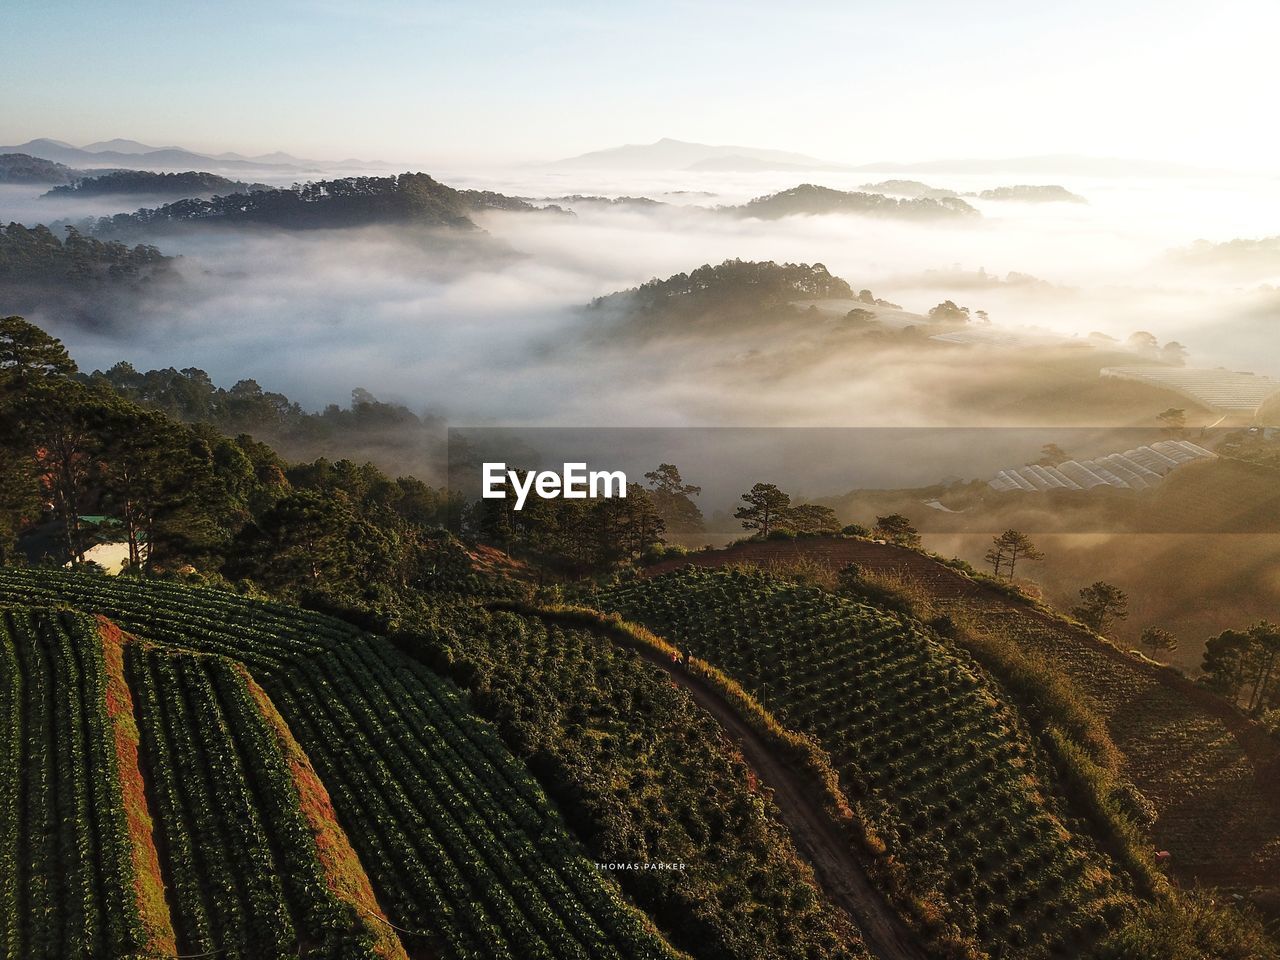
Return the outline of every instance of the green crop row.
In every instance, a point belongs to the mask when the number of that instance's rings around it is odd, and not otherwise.
[[[92,620],[61,611],[12,607],[0,611],[0,711],[5,716],[3,751],[0,755],[0,916],[0,956],[6,959],[125,956],[140,949],[145,938],[133,886],[132,854],[117,771],[114,737],[107,713],[105,668],[101,643]]]

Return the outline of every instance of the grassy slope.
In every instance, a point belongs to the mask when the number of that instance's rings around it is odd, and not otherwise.
[[[987,490],[947,494],[940,488],[911,491],[864,491],[827,501],[846,519],[860,521],[898,511],[915,519],[926,530],[925,545],[943,555],[960,557],[982,569],[992,533],[1011,528],[1030,533],[1047,556],[1046,562],[1021,565],[1019,575],[1032,578],[1055,608],[1069,609],[1080,587],[1101,578],[1118,585],[1130,595],[1130,618],[1116,626],[1113,638],[1124,647],[1135,647],[1143,628],[1159,624],[1179,636],[1179,650],[1162,658],[1193,672],[1200,664],[1205,639],[1227,628],[1237,628],[1263,618],[1275,619],[1280,599],[1280,471],[1229,459],[1188,464],[1171,474],[1156,490],[1142,494],[1126,491],[997,494]],[[963,513],[949,514],[923,508],[921,501],[934,494]]]

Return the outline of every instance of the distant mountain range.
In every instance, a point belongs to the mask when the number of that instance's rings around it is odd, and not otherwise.
[[[175,146],[157,147],[124,138],[101,141],[77,147],[59,140],[40,138],[16,145],[0,147],[0,154],[23,154],[75,167],[140,169],[145,170],[243,170],[293,172],[312,172],[326,168],[383,166],[382,162],[351,159],[339,161],[318,161],[279,152],[257,156],[247,156],[235,153],[206,155]]]
[[[622,146],[588,153],[554,162],[550,166],[561,169],[684,170],[748,172],[764,170],[838,170],[851,168],[802,154],[783,151],[731,145],[710,145],[665,138],[651,144]]]
[[[1003,158],[964,158],[914,162],[884,161],[861,165],[843,164],[793,152],[729,145],[711,145],[665,138],[650,144],[634,144],[596,151],[553,162],[549,166],[559,169],[636,170],[685,170],[699,172],[746,172],[804,170],[978,174],[1061,174],[1104,177],[1132,177],[1199,176],[1219,174],[1224,172],[1175,162],[1096,157],[1074,154],[1058,154]]]
[[[1175,162],[1096,157],[1074,154],[1056,154],[1003,158],[960,158],[916,162],[884,161],[860,165],[846,164],[794,152],[737,145],[714,145],[664,138],[649,144],[632,144],[590,152],[543,165],[560,170],[673,171],[738,173],[797,171],[1046,175],[1051,174],[1099,177],[1168,177],[1221,175],[1224,171]],[[262,173],[303,174],[337,170],[388,168],[389,164],[375,160],[348,159],[328,161],[300,157],[283,152],[252,155],[229,152],[205,154],[174,145],[156,146],[120,137],[79,146],[49,138],[0,147],[0,154],[21,154],[74,167],[98,170],[126,169],[174,172],[196,170],[216,172],[256,171]]]

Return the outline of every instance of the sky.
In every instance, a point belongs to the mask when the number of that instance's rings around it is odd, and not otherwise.
[[[430,164],[542,162],[623,143],[651,142],[662,137],[793,150],[840,162],[1015,156],[1065,152],[1165,160],[1256,171],[1280,168],[1280,139],[1274,135],[1272,62],[1280,12],[1273,0],[1035,3],[1022,0],[764,3],[755,0],[639,3],[388,0],[164,0],[5,0],[6,80],[0,91],[0,144],[46,136],[78,144],[117,136],[205,151],[288,152],[320,159],[362,158]]]

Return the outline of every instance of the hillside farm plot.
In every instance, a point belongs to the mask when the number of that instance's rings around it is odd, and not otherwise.
[[[768,567],[807,559],[838,570],[851,563],[919,589],[936,611],[980,623],[985,632],[1043,657],[1095,705],[1122,757],[1120,770],[1155,807],[1154,844],[1173,853],[1169,870],[1186,886],[1221,886],[1238,891],[1276,917],[1280,910],[1280,746],[1226,702],[1177,674],[1126,652],[1079,627],[1007,596],[928,556],[899,547],[852,539],[815,539],[811,541],[748,543],[721,551],[705,551],[652,566],[648,572],[656,577],[681,567],[714,568],[734,563]],[[1190,466],[1167,482],[1158,496],[1199,478],[1212,479],[1210,471],[1233,467],[1232,483],[1250,479],[1224,459]],[[1214,485],[1205,485],[1206,501]]]
[[[536,758],[540,777],[599,861],[677,863],[680,871],[620,872],[618,881],[678,944],[696,955],[726,958],[768,957],[783,960],[820,956],[831,959],[867,957],[853,924],[819,894],[809,866],[797,858],[793,844],[734,745],[726,741],[717,724],[657,670],[615,640],[591,629],[561,626],[509,612],[490,613],[475,607],[455,612],[444,629],[426,624],[416,638],[415,653],[428,662],[450,663],[472,692],[479,710],[493,718],[519,755]]]
[[[267,693],[314,767],[384,910],[411,956],[510,958],[669,958],[679,956],[585,855],[541,790],[488,726],[471,716],[458,689],[425,670],[415,670],[388,642],[323,616],[224,593],[153,581],[125,581],[68,572],[0,570],[0,599],[64,603],[108,616],[149,644],[193,654],[218,655],[243,664]],[[215,684],[235,684],[224,671],[210,675],[182,656],[165,661],[134,653],[128,663],[134,678],[152,677],[166,732],[173,717],[212,717],[237,702]],[[201,899],[213,939],[244,938],[233,907],[210,903]],[[178,763],[202,765],[212,790],[212,752],[228,745],[215,743],[164,744]],[[257,819],[273,844],[265,800],[256,798]],[[200,813],[182,796],[181,809],[192,833]],[[175,681],[184,692],[181,710],[167,701]],[[268,880],[235,875],[237,890]],[[257,838],[249,831],[235,841],[250,852]],[[237,854],[230,842],[221,851],[226,858]],[[143,744],[161,757],[158,740]],[[244,817],[237,828],[247,830],[253,818]],[[195,846],[214,857],[211,844]],[[236,769],[229,755],[218,760]]]
[[[1251,417],[1272,397],[1280,393],[1280,382],[1269,377],[1217,368],[1195,368],[1152,365],[1105,366],[1100,372],[1102,379],[1138,381],[1171,390],[1203,406],[1224,414]]]
[[[1052,767],[1015,712],[1001,701],[989,679],[965,655],[945,648],[907,623],[822,591],[752,572],[689,570],[604,591],[597,601],[643,623],[733,676],[785,725],[816,737],[837,765],[843,783],[907,874],[912,888],[933,904],[942,917],[993,957],[1080,956],[1123,916],[1130,902],[1127,879],[1095,845],[1060,794]]]

